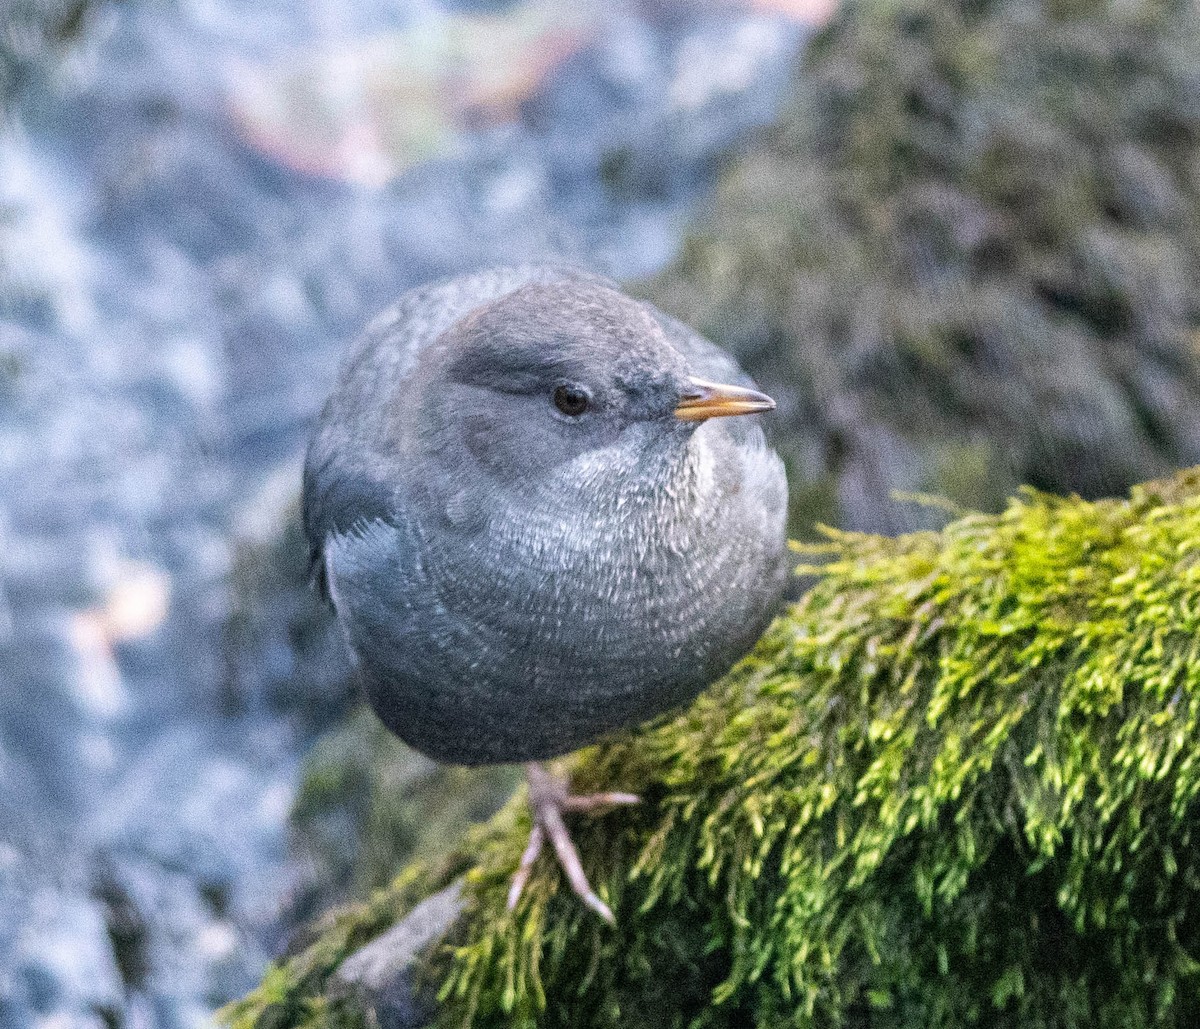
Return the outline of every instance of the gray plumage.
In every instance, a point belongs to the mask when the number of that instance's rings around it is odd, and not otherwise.
[[[304,518],[317,576],[323,580],[375,711],[394,734],[437,760],[465,764],[540,760],[573,750],[684,703],[720,675],[753,644],[777,606],[787,574],[784,471],[754,418],[721,418],[688,424],[671,416],[690,375],[731,384],[750,384],[729,356],[691,330],[597,276],[560,266],[495,269],[414,289],[370,325],[348,356],[310,444],[305,471]],[[591,397],[587,413],[571,419],[554,407],[553,392],[561,382],[583,387]]]

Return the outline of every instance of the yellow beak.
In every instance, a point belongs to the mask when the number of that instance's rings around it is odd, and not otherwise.
[[[774,409],[776,405],[773,399],[758,391],[742,387],[713,383],[689,376],[692,389],[682,397],[674,412],[676,418],[686,421],[701,421],[711,418],[758,413]]]

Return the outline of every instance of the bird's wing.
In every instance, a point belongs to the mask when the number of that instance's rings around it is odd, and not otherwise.
[[[304,463],[303,520],[309,548],[311,573],[324,592],[323,554],[329,537],[378,520],[386,520],[395,509],[400,457],[396,409],[420,351],[473,309],[529,283],[571,279],[613,286],[607,279],[565,264],[541,264],[491,268],[472,274],[432,282],[409,290],[369,324],[343,359],[335,387],[318,420]]]

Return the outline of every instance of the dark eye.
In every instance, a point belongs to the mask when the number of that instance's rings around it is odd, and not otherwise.
[[[574,417],[581,415],[588,408],[589,396],[582,388],[567,385],[563,385],[556,388],[553,395],[554,403],[563,414]]]

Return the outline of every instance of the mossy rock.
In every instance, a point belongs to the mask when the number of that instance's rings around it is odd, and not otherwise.
[[[974,509],[997,510],[1020,483],[1091,497],[1123,493],[1130,485],[1200,460],[1200,175],[1200,7],[1177,0],[848,0],[799,61],[793,97],[776,126],[730,167],[706,217],[693,232],[672,268],[637,290],[731,350],[780,403],[772,434],[790,466],[794,532],[807,536],[814,520],[889,534],[923,526],[919,511],[892,502],[894,490],[936,492]]]
[[[333,916],[311,945],[272,968],[260,990],[225,1013],[236,1029],[370,1023],[371,1014],[328,998],[329,979],[347,954],[401,918],[414,902],[465,872],[466,911],[424,969],[445,1026],[911,1026],[1118,1027],[1198,1024],[1200,1007],[1200,748],[1200,468],[1134,489],[1127,500],[1094,502],[1024,491],[999,514],[961,516],[941,530],[893,538],[830,531],[814,587],[776,622],[752,654],[688,710],[634,735],[582,753],[572,764],[575,786],[639,789],[644,805],[573,824],[588,874],[618,915],[613,929],[578,904],[549,860],[540,862],[516,912],[505,912],[505,895],[530,825],[519,798],[434,869],[411,869],[367,904]]]
[[[310,895],[298,908],[298,912],[336,900],[361,899],[390,884],[398,868],[412,862],[437,863],[458,848],[467,829],[496,812],[511,795],[520,778],[519,769],[510,766],[471,768],[440,766],[400,742],[365,705],[356,709],[342,724],[317,742],[308,758],[292,814],[293,844],[316,872]]]

